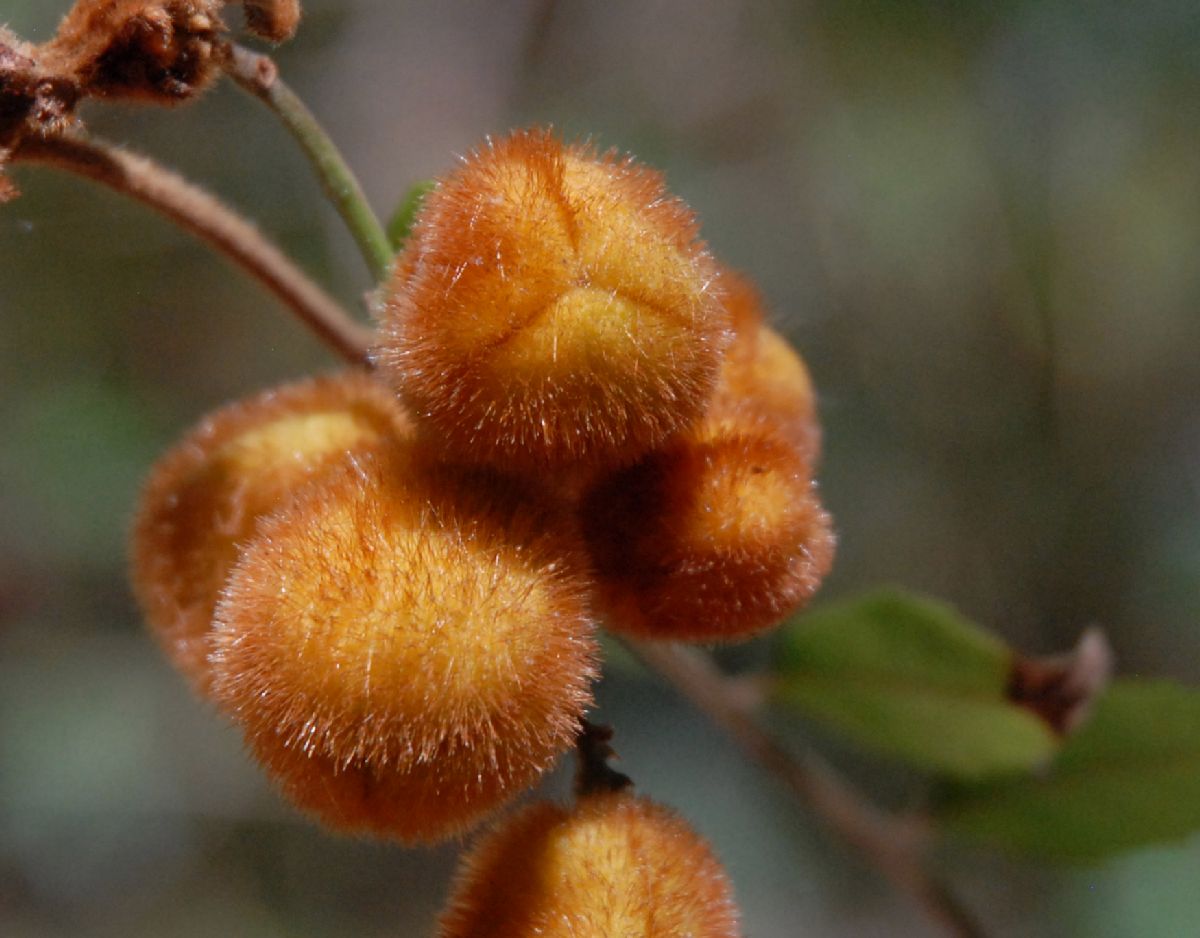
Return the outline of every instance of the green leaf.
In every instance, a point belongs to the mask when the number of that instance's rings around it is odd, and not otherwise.
[[[901,760],[917,768],[968,780],[1028,771],[1050,760],[1059,740],[1046,723],[1005,696],[1014,655],[1005,645],[940,602],[894,590],[885,590],[811,612],[784,629],[774,701],[834,727],[861,746]]]
[[[1200,691],[1165,681],[1118,680],[1098,702],[1091,720],[1069,739],[1047,774],[1005,785],[990,785],[958,790],[946,800],[937,813],[950,832],[1006,849],[1055,860],[1090,861],[1131,848],[1183,837],[1200,828]]]
[[[437,184],[431,180],[427,180],[415,184],[410,188],[388,222],[387,233],[390,242],[397,251],[401,249],[409,236],[417,215],[427,195]]]

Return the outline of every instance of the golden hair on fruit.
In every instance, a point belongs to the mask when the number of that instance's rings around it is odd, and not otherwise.
[[[598,154],[587,144],[565,145],[548,131],[532,130],[487,142],[428,194],[388,292],[376,358],[420,416],[463,458],[535,469],[577,464],[613,465],[631,461],[698,417],[709,401],[729,333],[714,263],[699,240],[695,218],[682,202],[667,195],[661,175],[615,153]]]
[[[805,454],[790,440],[755,433],[751,432],[685,437],[596,485],[582,502],[583,526],[595,572],[597,606],[609,628],[643,637],[700,641],[739,640],[772,626],[810,599],[831,565],[834,545],[830,519],[820,505]]]
[[[449,903],[440,923],[439,938],[662,938],[737,938],[740,934],[737,909],[727,876],[705,841],[677,814],[653,802],[624,792],[584,795],[570,809],[546,802],[537,803],[500,822],[462,860]]]
[[[815,465],[820,455],[820,429],[816,412],[815,393],[807,367],[798,352],[766,322],[759,293],[750,281],[740,274],[725,269],[723,273],[725,304],[732,318],[734,339],[723,361],[715,391],[699,433],[709,436],[751,431],[782,436],[793,441],[807,456],[810,465]]]
[[[314,482],[262,525],[233,572],[217,612],[213,643],[214,697],[241,726],[251,748],[291,800],[331,828],[418,843],[458,834],[531,783],[571,744],[591,695],[596,650],[576,536],[555,509],[494,474],[438,465],[409,445],[358,460]]]
[[[132,531],[132,581],[146,619],[170,658],[202,694],[209,684],[208,637],[218,595],[244,541],[252,535],[259,518],[277,507],[297,485],[356,454],[376,449],[409,432],[408,421],[393,391],[364,373],[353,371],[293,383],[227,406],[209,415],[156,463],[144,487]]]

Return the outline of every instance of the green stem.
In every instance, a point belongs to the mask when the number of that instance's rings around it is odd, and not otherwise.
[[[300,145],[312,164],[327,195],[342,217],[358,245],[376,283],[380,283],[387,277],[394,253],[387,234],[370,206],[356,177],[331,139],[309,109],[280,78],[275,64],[270,58],[231,43],[227,49],[224,66],[227,74],[243,89],[266,104],[280,119]]]

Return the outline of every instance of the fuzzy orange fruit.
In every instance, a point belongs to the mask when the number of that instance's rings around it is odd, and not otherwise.
[[[293,802],[332,828],[416,842],[437,840],[460,832],[531,783],[573,742],[595,675],[595,645],[576,542],[555,510],[494,475],[439,466],[407,446],[359,460],[315,482],[262,525],[258,537],[245,548],[218,609],[213,643],[214,695],[242,728],[252,749]]]
[[[441,920],[439,938],[615,938],[738,938],[738,913],[727,876],[707,844],[675,813],[650,801],[623,793],[583,795],[570,810],[551,803],[536,803],[501,823],[474,847],[461,864],[450,902]]]
[[[819,459],[821,439],[813,383],[803,359],[787,340],[767,324],[758,290],[744,277],[726,270],[723,275],[726,306],[732,317],[734,339],[723,361],[715,391],[699,433],[710,436],[749,431],[781,436],[792,441],[807,455],[810,466]]]
[[[819,503],[806,457],[791,441],[754,433],[724,433],[680,439],[629,468],[611,475],[588,492],[581,505],[584,529],[595,572],[596,604],[609,628],[647,638],[706,641],[743,639],[774,625],[810,598],[831,566],[834,542],[830,519]]]
[[[700,415],[711,395],[728,336],[728,312],[720,301],[716,267],[698,238],[695,218],[682,202],[667,195],[660,175],[614,153],[599,155],[587,145],[564,145],[548,131],[526,131],[487,143],[429,193],[389,287],[376,359],[438,438],[466,459],[541,470],[575,464],[612,465],[633,460]]]
[[[225,407],[209,415],[156,463],[143,490],[132,531],[132,582],[147,620],[169,657],[199,692],[205,692],[210,678],[207,660],[209,632],[218,595],[243,543],[253,534],[259,519],[279,506],[297,486],[353,455],[371,451],[409,433],[409,422],[393,392],[363,372],[349,372],[288,384]]]

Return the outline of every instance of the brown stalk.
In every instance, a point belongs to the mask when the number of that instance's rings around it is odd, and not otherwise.
[[[752,716],[756,701],[736,681],[724,676],[705,653],[675,644],[625,639],[624,644],[644,664],[674,687],[684,698],[728,733],[748,755],[785,783],[799,799],[895,887],[915,901],[930,919],[938,923],[946,934],[960,938],[978,938],[984,934],[979,925],[927,871],[924,860],[931,842],[931,831],[923,818],[894,816],[877,809],[814,753],[798,758],[785,750]]]
[[[323,341],[349,362],[365,364],[371,335],[255,226],[201,188],[148,158],[79,133],[43,136],[31,135],[19,142],[11,157],[11,163],[25,162],[47,165],[90,179],[146,204],[221,252],[266,287]]]

